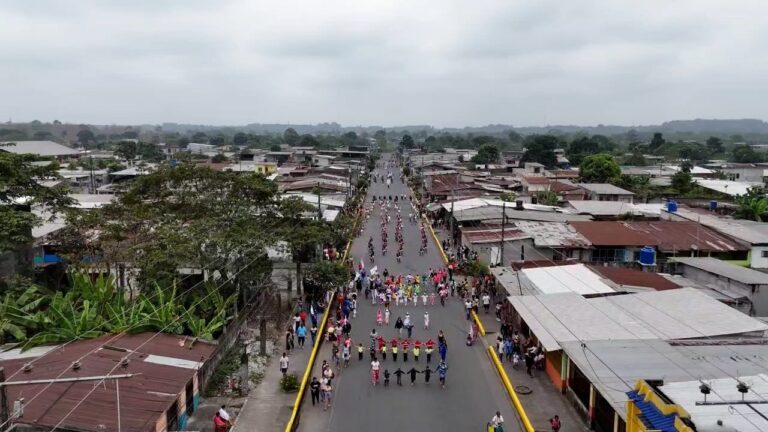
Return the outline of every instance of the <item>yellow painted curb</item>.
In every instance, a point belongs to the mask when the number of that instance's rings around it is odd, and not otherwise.
[[[479,332],[481,336],[485,336],[486,332],[484,327],[479,317],[476,312],[472,309],[471,313],[474,320],[478,328]]]
[[[352,243],[351,239],[349,242],[348,240],[347,246],[346,246],[342,262],[346,263],[348,256],[349,251]]]
[[[424,216],[424,222],[427,224],[432,235],[436,245],[443,259],[445,264],[448,264],[449,262],[448,258],[445,252],[442,247],[442,245],[433,229],[431,224],[426,216]]]
[[[322,339],[325,335],[325,327],[331,307],[332,303],[335,299],[334,297],[326,306],[326,309],[322,318],[316,339],[311,352],[309,360],[302,379],[298,393],[295,400],[290,418],[285,428],[285,432],[292,432],[298,411],[305,392],[307,383],[311,374],[318,350]]]
[[[535,432],[535,431],[510,381],[493,347],[488,347],[487,351],[492,361],[496,367],[498,373],[505,387],[522,422],[526,432]]]

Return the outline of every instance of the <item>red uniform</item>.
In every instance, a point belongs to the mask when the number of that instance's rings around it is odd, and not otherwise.
[[[417,339],[414,343],[415,348],[416,348],[420,349],[422,345],[421,341]]]
[[[407,352],[410,346],[410,342],[408,339],[404,339],[401,344],[404,351]]]
[[[383,337],[381,336],[379,336],[377,341],[378,343],[378,349],[380,352],[382,348],[386,343]]]
[[[390,344],[392,348],[396,348],[397,347],[399,343],[397,338],[393,338],[392,340],[391,338]]]
[[[432,339],[428,339],[430,340],[426,341],[426,348],[431,350],[432,349],[434,348],[434,341]]]

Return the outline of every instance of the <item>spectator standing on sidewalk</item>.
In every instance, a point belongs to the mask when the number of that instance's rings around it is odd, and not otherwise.
[[[317,379],[316,377],[313,377],[310,384],[310,388],[312,405],[315,406],[315,404],[320,402],[320,383]]]
[[[281,372],[284,377],[286,376],[290,361],[285,352],[283,352],[282,356],[279,360],[279,364]]]

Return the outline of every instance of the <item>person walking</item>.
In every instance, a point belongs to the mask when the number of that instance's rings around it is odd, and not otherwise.
[[[374,359],[371,363],[371,373],[373,385],[375,386],[377,385],[379,380],[380,363],[374,356]]]
[[[399,344],[398,340],[394,337],[390,342],[391,349],[392,353],[393,362],[397,362]]]
[[[416,376],[417,373],[419,373],[421,372],[412,367],[408,372],[409,376],[410,375],[411,384],[412,386],[415,384]]]
[[[426,343],[425,344],[426,359],[427,363],[431,363],[432,354],[434,347],[434,342],[432,339],[428,339]]]
[[[288,357],[287,356],[286,352],[282,352],[282,356],[279,360],[279,365],[281,372],[284,378],[286,376],[289,365],[290,362]]]
[[[482,296],[482,302],[485,314],[488,314],[490,309],[490,303],[491,299],[489,294],[487,293],[489,292],[484,292]]]
[[[401,378],[404,373],[406,373],[399,368],[393,373],[396,375],[396,381],[398,386],[400,386],[402,385]]]
[[[410,343],[409,339],[404,339],[401,344],[402,345],[403,353],[403,362],[407,362],[408,360],[408,352],[410,347]]]
[[[314,346],[317,335],[318,329],[316,325],[316,324],[313,323],[311,329],[310,327],[310,332],[312,344]]]
[[[294,335],[292,329],[290,329],[286,331],[285,337],[286,351],[290,352],[294,347]]]
[[[304,322],[300,322],[299,326],[297,330],[298,344],[300,349],[303,349],[305,341],[306,335],[306,328]]]
[[[419,361],[420,352],[422,343],[421,342],[421,341],[417,339],[414,343],[413,348],[414,361],[417,362]]]
[[[470,318],[472,306],[471,300],[468,298],[467,298],[464,303],[466,315],[466,320],[470,320]]]
[[[561,427],[561,423],[558,415],[556,415],[551,419],[550,420],[550,424],[552,431],[553,432],[559,432],[559,431]]]
[[[330,406],[332,402],[333,396],[333,388],[332,384],[330,380],[328,380],[325,385],[324,398],[325,402],[324,411],[326,411]]]
[[[313,406],[320,402],[320,383],[317,379],[316,377],[313,377],[310,383],[311,401]]]
[[[429,383],[431,376],[432,371],[428,365],[422,372],[423,373],[424,373],[425,384],[429,384]]]
[[[404,326],[404,325],[403,321],[401,317],[398,317],[395,323],[395,329],[397,330],[399,335],[402,336],[402,330]]]
[[[425,311],[424,316],[424,329],[428,330],[430,325],[430,321],[429,314],[427,311]]]
[[[440,383],[442,388],[445,388],[445,386],[447,375],[447,368],[448,368],[445,362],[441,361],[437,368]]]
[[[447,354],[447,344],[448,343],[444,342],[439,345],[439,353],[441,360],[441,362],[445,362]]]

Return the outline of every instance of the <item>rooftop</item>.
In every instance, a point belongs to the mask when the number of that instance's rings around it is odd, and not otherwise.
[[[563,342],[624,339],[659,339],[670,340],[742,334],[768,330],[768,325],[743,314],[692,288],[682,288],[674,290],[656,291],[586,299],[577,293],[570,293],[530,296],[509,296],[509,300],[547,350],[558,350]]]
[[[696,268],[745,284],[768,284],[768,274],[755,270],[738,266],[715,258],[707,257],[696,258],[694,257],[677,257],[670,260],[676,262]]]
[[[533,286],[540,294],[573,293],[581,295],[588,295],[612,293],[616,291],[603,282],[598,274],[595,273],[583,264],[574,264],[572,265],[567,265],[547,267],[531,268],[520,270],[522,274]]]
[[[577,186],[594,193],[608,195],[635,195],[631,192],[611,184],[605,183],[577,183]]]
[[[680,288],[679,285],[664,277],[656,273],[627,268],[595,265],[590,265],[589,268],[619,286],[651,288],[657,290],[664,290]]]
[[[617,216],[627,214],[637,214],[637,209],[633,204],[620,201],[606,201],[584,200],[567,201],[579,214],[587,214],[597,216]]]
[[[696,211],[683,207],[679,207],[675,213],[665,212],[665,215],[671,216],[672,215],[700,223],[719,232],[749,244],[758,245],[768,244],[768,223],[761,223],[734,219],[725,217],[721,217],[713,213]]]
[[[637,379],[663,381],[664,386],[659,388],[666,394],[666,390],[674,382],[696,381],[696,393],[700,395],[698,389],[699,379],[708,382],[713,379],[757,374],[765,371],[765,365],[768,360],[768,346],[761,344],[730,344],[726,345],[689,343],[685,344],[670,343],[660,340],[625,340],[579,341],[563,342],[563,349],[571,360],[611,405],[621,417],[626,419],[626,392],[631,390]]]
[[[121,430],[154,430],[156,421],[176,400],[178,395],[192,378],[200,364],[214,352],[216,345],[200,342],[191,345],[188,337],[163,334],[143,333],[133,335],[107,335],[93,339],[80,341],[67,345],[66,349],[56,349],[46,356],[44,361],[35,363],[32,371],[20,374],[16,381],[95,376],[111,374],[138,374],[120,381]],[[46,390],[46,384],[8,386],[7,391],[10,402],[22,397],[27,397],[23,417],[17,422],[45,429],[54,427],[72,411],[60,427],[69,430],[96,431],[103,430],[118,431],[114,380],[110,380],[94,388],[95,381],[88,381],[51,384]],[[29,362],[31,358],[16,358],[0,362],[6,370],[6,376],[11,376]],[[117,363],[130,354],[129,366],[117,372],[111,372]],[[81,369],[73,370],[71,364],[82,356]],[[33,401],[28,397],[42,391]],[[75,405],[82,400],[82,404],[74,411]],[[96,352],[86,356],[92,349]],[[89,397],[84,397],[93,390]]]
[[[7,141],[5,142],[0,142],[0,151],[18,154],[34,154],[42,156],[59,156],[80,155],[79,151],[69,147],[50,141]]]
[[[694,179],[695,183],[704,188],[728,195],[735,196],[747,194],[750,188],[763,186],[763,183],[751,182],[730,181],[726,180],[704,179]]]

